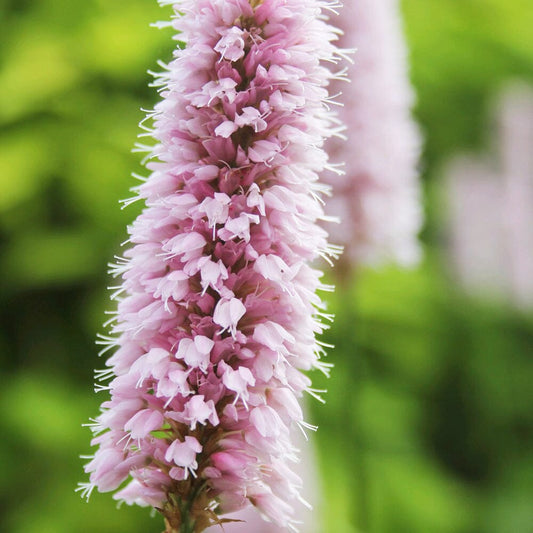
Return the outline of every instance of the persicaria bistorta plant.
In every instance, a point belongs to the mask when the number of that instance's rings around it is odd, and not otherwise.
[[[414,95],[408,76],[407,46],[403,35],[399,0],[345,0],[343,9],[334,20],[344,32],[340,44],[357,50],[353,57],[353,65],[349,67],[350,84],[333,84],[332,92],[343,91],[339,99],[344,104],[339,115],[347,126],[348,143],[332,139],[326,147],[331,156],[346,161],[346,172],[342,177],[327,172],[322,178],[333,186],[333,197],[328,202],[326,211],[342,218],[342,223],[331,227],[331,235],[346,248],[342,260],[348,268],[362,264],[376,265],[391,262],[403,265],[413,265],[421,258],[421,250],[417,235],[422,224],[421,193],[418,166],[421,142],[420,134],[411,114]]]
[[[219,516],[253,504],[266,519],[294,531],[293,505],[298,499],[301,482],[289,466],[299,458],[290,436],[291,427],[307,428],[297,399],[305,391],[317,395],[304,371],[317,368],[327,373],[330,366],[322,361],[323,345],[314,337],[322,332],[329,317],[316,291],[330,288],[320,282],[322,273],[309,264],[320,256],[335,259],[340,249],[327,244],[327,235],[316,222],[323,217],[321,197],[328,189],[318,182],[318,173],[329,167],[323,141],[340,130],[328,104],[328,83],[335,75],[327,65],[338,61],[342,53],[333,44],[338,35],[325,16],[337,6],[328,0],[167,0],[159,3],[173,5],[176,15],[171,24],[185,46],[176,50],[174,58],[156,78],[163,99],[149,115],[155,140],[146,165],[151,174],[136,190],[147,206],[129,229],[129,247],[111,271],[123,281],[113,297],[119,304],[108,336],[101,339],[107,349],[117,348],[97,378],[111,382],[97,387],[109,391],[110,397],[93,423],[95,453],[86,467],[91,480],[80,488],[87,496],[95,486],[100,491],[116,491],[116,500],[156,508],[164,517],[167,532],[198,532],[223,521]]]

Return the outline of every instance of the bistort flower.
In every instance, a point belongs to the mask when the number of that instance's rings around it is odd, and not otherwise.
[[[342,45],[356,50],[349,71],[350,84],[333,83],[332,93],[342,92],[338,99],[343,105],[340,114],[347,127],[348,142],[344,143],[336,139],[329,140],[327,148],[332,158],[346,163],[344,176],[327,173],[323,178],[333,186],[333,197],[328,201],[326,212],[341,218],[341,224],[331,226],[331,237],[345,247],[343,261],[352,264],[364,263],[373,265],[391,261],[404,265],[414,264],[420,257],[420,249],[417,237],[422,221],[418,164],[421,143],[418,129],[411,115],[414,96],[408,77],[406,45],[403,37],[398,0],[345,0],[340,15],[332,20],[345,32],[340,41]]]
[[[156,145],[150,148],[147,166],[151,175],[136,189],[146,208],[129,228],[128,249],[111,271],[123,280],[114,297],[118,304],[110,335],[102,338],[106,350],[117,348],[98,377],[111,382],[97,387],[111,393],[93,424],[95,453],[86,467],[91,479],[81,490],[116,491],[116,500],[156,508],[165,518],[166,532],[198,532],[221,521],[218,516],[253,504],[266,519],[294,531],[293,504],[300,499],[300,481],[289,465],[299,457],[290,437],[291,427],[308,428],[297,399],[305,391],[317,395],[304,371],[317,368],[327,373],[329,366],[321,360],[323,345],[314,337],[326,328],[321,320],[330,318],[315,291],[331,288],[320,283],[321,273],[309,264],[320,256],[335,259],[340,249],[328,245],[326,232],[316,223],[323,217],[321,197],[328,188],[318,183],[318,174],[329,167],[323,141],[338,132],[338,124],[328,105],[328,84],[333,75],[327,65],[338,61],[342,53],[332,44],[338,36],[325,15],[336,6],[329,0],[166,0],[159,3],[173,5],[176,14],[171,23],[185,47],[176,49],[174,58],[156,78],[163,99],[149,116]]]

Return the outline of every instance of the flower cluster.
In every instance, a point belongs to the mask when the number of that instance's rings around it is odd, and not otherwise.
[[[333,186],[333,198],[328,201],[327,212],[340,218],[341,224],[331,226],[331,238],[345,246],[343,260],[348,262],[373,264],[391,261],[406,265],[416,262],[421,254],[417,237],[422,221],[419,184],[417,167],[420,150],[420,135],[411,115],[413,94],[407,75],[406,47],[402,33],[398,0],[345,0],[341,14],[333,20],[343,30],[342,45],[356,49],[349,72],[350,84],[334,84],[331,92],[343,92],[339,99],[344,104],[340,115],[347,126],[348,142],[343,143],[333,138],[326,147],[332,158],[346,162],[345,175],[340,177],[328,172],[323,178]]]
[[[86,467],[91,482],[82,487],[87,494],[93,489],[115,491],[116,500],[157,508],[165,517],[167,531],[199,531],[218,521],[217,515],[238,510],[251,502],[266,519],[293,530],[292,505],[299,497],[300,480],[288,466],[299,457],[290,437],[291,427],[308,428],[297,399],[304,391],[317,395],[304,371],[317,368],[327,373],[329,365],[320,359],[325,350],[315,336],[326,328],[322,320],[330,318],[315,291],[331,289],[320,282],[321,272],[309,265],[316,257],[335,258],[340,250],[326,242],[327,235],[316,222],[323,217],[321,195],[328,190],[318,182],[318,173],[328,168],[323,142],[338,130],[337,121],[328,106],[328,84],[333,75],[324,62],[338,62],[341,52],[333,45],[338,33],[328,25],[326,13],[335,3],[325,0],[184,0],[172,2],[177,16],[171,22],[185,46],[176,50],[174,58],[156,78],[162,98],[150,115],[156,145],[151,147],[147,165],[150,175],[136,190],[147,206],[129,229],[129,248],[111,271],[123,280],[114,297],[119,304],[104,351],[117,347],[98,377],[112,381],[97,388],[109,390],[110,397],[93,423],[95,453]]]

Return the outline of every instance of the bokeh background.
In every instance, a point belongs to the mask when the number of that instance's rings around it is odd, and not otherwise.
[[[422,165],[427,223],[422,234],[426,254],[421,266],[407,271],[395,268],[361,269],[344,280],[329,304],[338,317],[326,340],[336,344],[329,358],[336,366],[328,387],[327,405],[311,405],[311,417],[321,428],[313,439],[320,473],[322,530],[326,533],[532,533],[533,525],[532,381],[533,313],[531,218],[533,204],[526,202],[533,183],[533,118],[528,83],[533,85],[533,7],[530,0],[404,0],[402,4],[411,56],[411,77],[418,95],[415,113],[426,139]],[[149,28],[147,24],[169,16],[151,0],[0,0],[0,360],[0,531],[8,533],[157,533],[163,527],[147,510],[124,507],[117,511],[111,496],[95,494],[87,505],[73,491],[83,477],[81,454],[89,453],[89,430],[80,425],[96,414],[102,398],[92,392],[92,368],[101,367],[94,340],[109,307],[106,268],[140,207],[133,205],[121,211],[118,203],[135,183],[130,172],[141,172],[138,154],[131,154],[143,108],[153,106],[156,96],[146,69],[157,69],[156,59],[169,59],[173,45],[169,31]],[[487,180],[501,185],[485,195]],[[510,172],[505,162],[521,161]]]

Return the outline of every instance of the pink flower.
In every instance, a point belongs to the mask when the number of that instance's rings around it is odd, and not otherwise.
[[[83,489],[115,490],[129,480],[114,498],[159,509],[165,517],[167,532],[180,531],[184,512],[196,531],[220,522],[219,515],[255,505],[265,519],[295,531],[293,515],[302,483],[288,465],[297,459],[290,435],[291,426],[312,427],[304,422],[298,399],[305,391],[315,394],[302,370],[317,368],[327,373],[329,366],[320,360],[324,350],[314,337],[322,332],[323,304],[317,294],[322,273],[309,265],[320,256],[329,260],[339,253],[316,222],[323,217],[321,198],[326,189],[318,183],[318,173],[329,167],[322,145],[334,132],[338,122],[326,104],[328,83],[332,76],[327,64],[338,61],[341,53],[333,46],[337,32],[327,24],[325,14],[335,5],[327,0],[181,0],[173,3],[177,16],[172,23],[186,47],[175,51],[173,60],[156,80],[163,98],[151,114],[156,145],[150,150],[149,177],[137,190],[146,207],[129,229],[129,248],[111,271],[122,278],[122,291],[116,292],[117,314],[105,343],[118,348],[107,363],[112,380],[107,387],[111,395],[93,425],[96,454],[86,467],[91,481]]]
[[[196,477],[195,471],[198,467],[198,463],[196,459],[198,453],[202,452],[202,447],[195,437],[185,436],[184,443],[178,440],[174,440],[167,449],[164,457],[167,462],[176,464],[177,466],[182,468],[184,473],[183,475],[185,480],[187,477],[187,472],[190,471]],[[192,402],[196,397],[191,399]]]
[[[223,327],[218,333],[222,334],[228,329],[234,338],[237,331],[237,325],[239,321],[246,312],[246,308],[240,300],[236,298],[229,298],[231,299],[221,298],[214,309],[213,318],[213,322]]]
[[[345,246],[344,260],[357,264],[362,263],[372,264],[393,261],[403,264],[412,264],[418,260],[420,253],[417,237],[422,221],[417,163],[420,151],[420,136],[410,112],[413,101],[413,93],[407,75],[406,47],[402,33],[398,0],[346,0],[340,15],[333,20],[345,33],[341,40],[344,46],[355,49],[352,65],[347,72],[351,82],[347,84],[339,80],[332,88],[333,93],[343,92],[338,99],[344,106],[341,110],[341,117],[347,126],[348,143],[333,138],[327,147],[333,160],[346,163],[344,176],[328,173],[325,180],[333,186],[333,196],[327,203],[327,213],[340,218],[341,224],[328,225],[332,240]]]
[[[184,362],[191,368],[198,368],[205,372],[209,366],[210,360],[210,353],[215,343],[207,337],[201,335],[197,335],[193,339],[186,337],[179,342],[178,349],[175,355],[178,359],[183,358]]]

